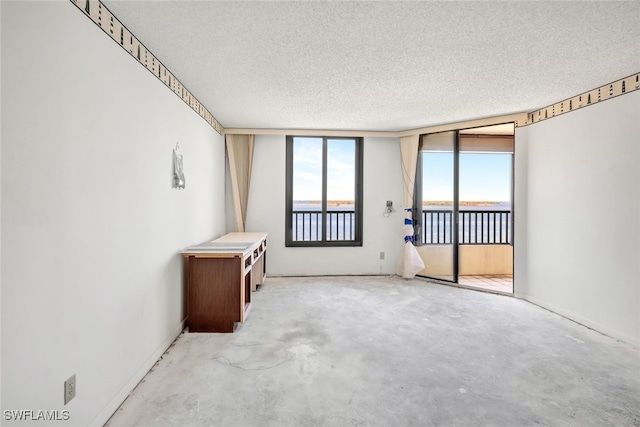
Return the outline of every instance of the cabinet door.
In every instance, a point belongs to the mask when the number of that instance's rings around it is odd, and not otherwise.
[[[232,332],[234,328],[234,323],[242,321],[241,289],[243,285],[240,281],[242,268],[241,259],[237,257],[229,258],[208,258],[190,257],[189,264],[188,308],[189,312],[188,324],[190,332]]]

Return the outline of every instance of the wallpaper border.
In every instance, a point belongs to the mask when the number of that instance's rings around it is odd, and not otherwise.
[[[175,75],[164,66],[161,61],[146,48],[99,0],[69,0],[80,10],[127,52],[157,78],[161,81],[209,124],[221,136],[224,132],[224,128],[215,118],[181,82]]]
[[[527,113],[525,121],[520,121],[516,122],[516,127],[522,127],[564,114],[582,108],[635,91],[640,89],[640,73],[636,73],[629,76],[561,101],[543,108]]]

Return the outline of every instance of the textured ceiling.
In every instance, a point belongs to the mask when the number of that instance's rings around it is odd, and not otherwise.
[[[281,128],[395,131],[537,109],[640,71],[640,2],[389,2],[287,2],[131,1],[102,0],[105,5],[201,101],[225,128]]]

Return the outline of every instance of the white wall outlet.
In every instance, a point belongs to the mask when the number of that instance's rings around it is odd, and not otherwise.
[[[76,374],[75,374],[70,377],[64,382],[64,403],[65,405],[76,396]]]
[[[383,251],[382,250],[379,254],[379,258],[380,260],[384,260],[385,258],[385,252]]]

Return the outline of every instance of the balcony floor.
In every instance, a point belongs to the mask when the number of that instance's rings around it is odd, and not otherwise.
[[[465,275],[463,276],[459,276],[458,283],[465,286],[487,290],[511,294],[513,293],[513,275]]]

